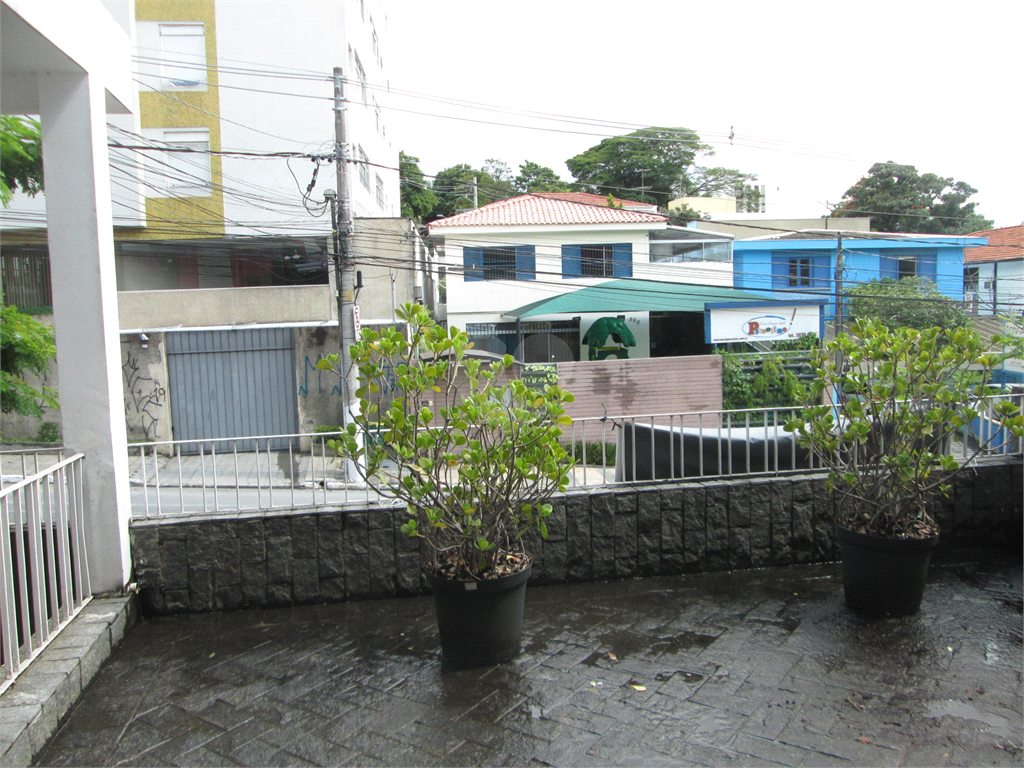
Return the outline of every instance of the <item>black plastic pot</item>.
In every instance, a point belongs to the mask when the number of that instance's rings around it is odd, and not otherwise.
[[[454,667],[467,668],[497,664],[508,660],[519,654],[521,646],[522,624],[526,586],[533,569],[531,565],[521,572],[496,579],[468,582],[447,579],[428,572],[427,580],[433,590],[444,663]]]
[[[837,533],[842,545],[842,560],[846,606],[856,611],[872,615],[893,617],[912,615],[919,610],[927,577],[930,556],[940,537],[901,539],[858,533],[837,526]]]

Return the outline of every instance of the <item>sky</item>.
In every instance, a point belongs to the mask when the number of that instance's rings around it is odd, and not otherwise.
[[[503,3],[474,0],[383,0],[389,21],[385,64],[392,88],[390,134],[397,147],[419,158],[427,175],[461,162],[480,167],[487,158],[503,159],[515,170],[527,159],[552,168],[571,181],[564,161],[609,137],[650,125],[691,128],[715,148],[716,155],[697,162],[756,173],[766,188],[767,212],[782,216],[820,217],[876,162],[894,161],[977,187],[977,212],[1004,227],[1024,223],[1024,206],[1020,30],[1024,27],[1024,2],[979,0],[966,6],[901,0],[852,4],[778,1],[591,3],[568,0],[519,0]],[[452,104],[454,100],[495,108],[482,109]]]

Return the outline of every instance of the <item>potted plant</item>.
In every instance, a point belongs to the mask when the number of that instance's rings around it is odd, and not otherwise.
[[[844,585],[847,606],[859,611],[879,615],[910,615],[919,610],[931,551],[937,542],[939,530],[931,505],[949,493],[951,479],[981,453],[998,449],[1011,434],[1018,439],[1024,430],[1019,405],[990,385],[992,372],[1007,355],[991,352],[993,344],[1019,344],[1019,340],[995,336],[990,344],[969,328],[915,330],[908,328],[889,329],[876,319],[855,321],[849,335],[841,334],[814,356],[815,379],[804,391],[805,408],[786,425],[829,471],[827,488],[837,493],[837,534],[842,546]],[[956,434],[963,449],[952,451]]]
[[[574,396],[549,383],[538,390],[508,375],[514,359],[508,355],[486,364],[467,356],[472,346],[465,331],[439,327],[421,305],[406,304],[397,315],[407,324],[408,336],[393,327],[379,334],[366,328],[351,349],[352,363],[358,370],[358,406],[341,438],[327,443],[340,456],[350,460],[365,483],[406,503],[410,518],[401,531],[426,542],[430,555],[425,574],[434,592],[443,656],[447,663],[461,668],[502,662],[518,654],[526,583],[532,571],[531,560],[523,548],[522,535],[533,526],[547,538],[546,518],[551,512],[550,497],[566,488],[573,462],[559,442],[563,426],[572,423],[563,408]],[[337,355],[318,362],[320,369],[337,369]]]

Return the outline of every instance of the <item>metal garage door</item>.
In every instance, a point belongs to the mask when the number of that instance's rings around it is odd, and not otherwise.
[[[170,401],[174,440],[185,440],[287,434],[297,433],[297,412],[293,337],[291,328],[168,332],[166,338]],[[254,450],[256,441],[238,441],[237,450]],[[271,442],[271,449],[287,448],[287,439]],[[232,443],[217,444],[217,450],[230,450]],[[261,441],[260,449],[267,445]]]

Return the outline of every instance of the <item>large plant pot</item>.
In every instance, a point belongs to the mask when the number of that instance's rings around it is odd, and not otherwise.
[[[901,539],[858,533],[838,526],[837,533],[841,543],[844,586],[846,603],[849,608],[867,614],[892,617],[912,615],[919,610],[926,581],[931,553],[938,541],[938,535],[921,539]]]
[[[495,579],[476,582],[465,582],[444,578],[428,572],[427,580],[433,590],[443,657],[446,664],[461,668],[478,667],[504,662],[519,654],[521,645],[522,623],[526,586],[533,569],[531,564],[524,571]]]

